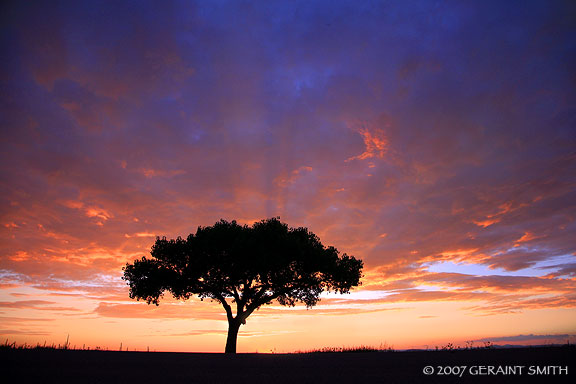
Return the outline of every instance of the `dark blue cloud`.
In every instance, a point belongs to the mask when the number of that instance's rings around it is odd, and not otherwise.
[[[500,337],[488,338],[484,338],[475,341],[484,342],[497,342],[495,343],[504,342],[524,342],[528,341],[532,342],[539,341],[567,342],[568,340],[573,339],[576,335],[566,334],[559,334],[539,335],[530,334],[526,335],[521,335]]]

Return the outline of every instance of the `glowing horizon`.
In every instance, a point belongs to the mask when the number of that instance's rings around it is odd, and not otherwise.
[[[315,308],[267,306],[252,314],[239,333],[238,352],[286,352],[334,346],[387,345],[397,349],[428,348],[454,343],[536,344],[576,342],[576,172],[572,43],[575,29],[565,2],[545,1],[519,5],[490,1],[478,3],[282,2],[255,4],[213,1],[138,5],[126,2],[35,4],[9,3],[5,8],[0,118],[3,136],[1,156],[0,337],[19,343],[63,344],[69,334],[72,346],[168,351],[223,352],[227,326],[224,310],[218,304],[192,299],[183,304],[166,296],[157,308],[129,299],[121,267],[147,254],[156,236],[184,237],[223,218],[245,224],[277,216],[292,227],[306,226],[326,244],[365,261],[363,285],[348,295],[327,294]]]

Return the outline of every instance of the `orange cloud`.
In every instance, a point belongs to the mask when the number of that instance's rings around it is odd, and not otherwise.
[[[29,254],[25,251],[19,251],[15,254],[10,256],[8,256],[10,260],[17,262],[28,260],[30,258]]]
[[[365,150],[362,154],[346,159],[347,162],[354,160],[363,160],[373,158],[383,158],[388,150],[388,140],[383,129],[377,128],[369,128],[366,123],[362,123],[361,126],[354,128],[362,137],[365,146]]]
[[[92,217],[99,218],[106,221],[112,217],[112,215],[105,210],[104,209],[92,207],[93,208],[87,208],[86,210],[86,214],[88,217]]]
[[[420,263],[425,263],[443,261],[451,261],[457,263],[467,263],[471,264],[476,263],[483,263],[491,257],[480,252],[480,248],[471,248],[469,249],[460,249],[443,251],[437,254],[429,255],[419,259]]]
[[[54,306],[52,305],[57,303],[56,302],[41,300],[22,300],[24,301],[8,302],[0,302],[0,307],[7,308],[28,309],[50,311],[80,311],[80,309],[74,307]]]
[[[141,168],[136,171],[142,174],[147,178],[162,177],[171,177],[179,175],[183,175],[187,172],[183,170],[169,170],[169,171],[153,169],[149,168]]]
[[[123,235],[127,238],[138,237],[142,238],[143,237],[153,237],[157,236],[153,233],[143,232],[139,232],[141,233],[136,233],[131,235],[127,234]]]
[[[70,201],[64,201],[62,204],[67,207],[73,209],[83,210],[86,216],[92,218],[96,218],[101,219],[105,221],[113,217],[113,215],[106,210],[102,208],[95,206],[89,206],[81,201],[68,200]]]
[[[497,223],[501,221],[500,217],[496,219],[490,219],[473,221],[473,223],[477,225],[485,228],[492,225]]]
[[[102,302],[98,305],[94,312],[100,316],[123,318],[145,318],[168,319],[196,319],[219,320],[226,321],[226,314],[223,308],[218,304],[208,302],[204,303],[192,302],[189,301],[185,303],[176,303],[164,302],[157,306],[144,303],[117,304]]]
[[[498,205],[496,212],[486,215],[484,219],[474,220],[472,222],[477,225],[485,228],[494,224],[501,222],[504,216],[510,213],[531,205],[528,203],[521,203],[508,201]],[[540,199],[534,199],[533,203],[534,202]]]
[[[313,168],[309,166],[302,166],[290,172],[290,173],[287,177],[280,176],[275,179],[275,183],[279,186],[282,187],[286,187],[294,183],[299,176],[304,172],[310,172],[314,169]]]
[[[544,236],[537,236],[530,232],[525,232],[523,236],[518,239],[514,245],[514,247],[518,247],[523,243],[529,242],[529,241],[543,237]]]

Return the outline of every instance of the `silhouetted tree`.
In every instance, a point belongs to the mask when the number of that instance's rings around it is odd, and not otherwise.
[[[363,261],[344,254],[340,256],[337,248],[324,246],[316,235],[305,228],[290,228],[278,218],[271,218],[248,226],[222,220],[211,226],[198,228],[196,234],[190,234],[187,239],[178,238],[169,240],[158,237],[151,250],[151,258],[145,257],[123,267],[124,279],[130,287],[130,297],[144,300],[157,305],[164,292],[169,291],[176,299],[187,299],[194,295],[219,301],[226,312],[229,325],[225,353],[235,353],[239,328],[256,309],[275,300],[281,305],[292,306],[301,301],[308,307],[314,306],[320,299],[320,293],[324,290],[347,294],[352,287],[360,284]],[[232,307],[234,302],[236,308],[234,316]]]

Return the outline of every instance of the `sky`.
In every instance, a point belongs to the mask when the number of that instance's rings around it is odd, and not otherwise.
[[[390,346],[394,348],[428,348],[454,343],[540,344],[576,342],[576,5],[569,1],[213,1],[10,1],[1,3],[0,124],[0,338],[19,343],[64,343],[69,336],[71,346],[167,351],[222,352],[228,323],[220,305],[196,299],[180,302],[166,296],[158,307],[129,299],[121,267],[149,253],[156,236],[184,236],[223,218],[245,224],[276,216],[293,227],[306,226],[325,243],[365,261],[363,284],[348,295],[326,295],[315,308],[268,306],[254,313],[239,332],[239,352],[286,352],[334,346]]]

